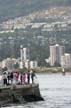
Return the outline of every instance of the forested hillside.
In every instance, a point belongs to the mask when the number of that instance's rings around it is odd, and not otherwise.
[[[7,19],[16,17],[26,15],[30,13],[34,12],[41,9],[49,8],[51,5],[51,7],[54,6],[70,6],[71,4],[71,0],[0,0],[0,21],[2,21],[7,20]]]

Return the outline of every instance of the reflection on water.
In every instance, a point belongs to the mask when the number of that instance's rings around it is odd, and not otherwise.
[[[41,93],[45,100],[46,101],[39,102],[25,103],[26,104],[16,105],[12,105],[9,107],[5,107],[8,108],[71,108],[71,75],[67,75],[63,76],[60,74],[50,74],[52,75],[44,74],[39,74],[41,75],[37,75],[39,84],[40,86]]]

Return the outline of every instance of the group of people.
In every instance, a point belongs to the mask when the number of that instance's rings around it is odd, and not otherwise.
[[[25,73],[26,72],[20,73],[16,72],[12,72],[4,71],[3,74],[3,84],[5,85],[18,84],[27,84],[34,83],[34,78],[35,76],[36,78],[35,73],[31,68],[31,70],[27,70],[29,71]]]

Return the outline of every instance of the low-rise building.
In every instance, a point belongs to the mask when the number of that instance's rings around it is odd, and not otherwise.
[[[32,61],[26,60],[25,63],[25,67],[27,68],[31,67],[29,68],[33,69],[38,67],[38,62],[36,61]]]
[[[71,67],[71,55],[69,53],[65,53],[64,56],[61,57],[61,66],[67,68]]]
[[[36,68],[38,67],[38,62],[36,61],[30,61],[30,68],[33,68],[31,69]]]
[[[8,59],[4,59],[2,62],[2,68],[7,67],[9,69],[13,69],[14,68],[14,64],[16,64],[16,59],[14,58],[10,59],[12,58],[6,58]]]

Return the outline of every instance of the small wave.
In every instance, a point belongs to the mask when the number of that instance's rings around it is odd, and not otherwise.
[[[39,90],[43,91],[47,91],[49,89],[47,88],[43,88]]]

